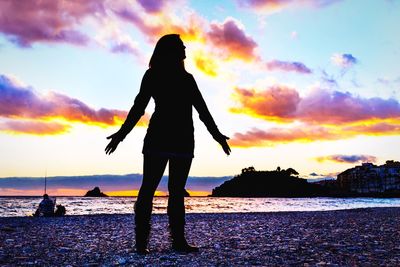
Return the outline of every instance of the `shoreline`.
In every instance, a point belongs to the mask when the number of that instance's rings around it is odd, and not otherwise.
[[[364,208],[329,211],[296,211],[237,213],[190,213],[186,215],[186,231],[189,242],[200,246],[200,253],[182,255],[175,253],[171,250],[167,229],[168,217],[164,214],[154,214],[152,218],[152,233],[150,239],[151,255],[141,257],[134,252],[134,214],[109,214],[75,215],[51,218],[17,217],[0,217],[0,248],[0,266],[22,265],[71,266],[125,265],[130,266],[142,265],[161,266],[181,265],[185,266],[274,265],[286,266],[290,265],[365,266],[382,265],[393,266],[400,265],[400,230],[400,208],[383,208]]]
[[[400,199],[353,198],[349,199],[343,198],[261,198],[214,198],[194,197],[185,199],[186,213],[221,213],[244,212],[263,212],[286,211],[311,211],[336,210],[354,208],[381,207],[400,207]],[[57,198],[57,203],[66,207],[67,212],[67,216],[86,214],[132,214],[134,204],[137,198],[100,198],[68,197],[66,198]],[[31,215],[36,210],[40,200],[36,198],[23,198],[19,199],[11,198],[0,198],[0,217],[22,217]],[[167,212],[167,202],[168,198],[162,197],[154,197],[154,205],[153,214],[163,214]]]
[[[206,212],[202,213],[198,212],[186,212],[186,216],[196,216],[217,215],[221,215],[225,214],[234,215],[247,215],[245,214],[254,215],[271,214],[294,213],[310,213],[329,212],[352,211],[361,211],[359,212],[378,209],[400,209],[400,207],[366,207],[364,208],[349,208],[326,210],[315,210],[293,211],[265,211],[261,212],[257,211],[251,212]],[[49,217],[52,218],[59,218],[82,217],[102,217],[125,216],[134,216],[134,212],[130,213],[109,213],[87,214],[78,214],[70,215],[66,214],[65,216],[59,217]],[[3,219],[14,219],[35,218],[41,218],[46,219],[43,217],[34,217],[32,214],[27,216],[16,216],[0,217],[0,226]],[[167,213],[156,213],[155,214],[153,210],[152,216],[167,216]],[[0,228],[1,231],[1,225]]]

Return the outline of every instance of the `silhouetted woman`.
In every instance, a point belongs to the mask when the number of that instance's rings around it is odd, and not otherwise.
[[[139,254],[145,254],[149,252],[147,248],[153,199],[154,194],[165,170],[167,162],[169,162],[169,172],[168,187],[169,193],[167,213],[168,213],[173,249],[182,252],[196,252],[199,248],[188,245],[184,233],[185,218],[184,195],[184,190],[193,157],[194,145],[194,132],[192,116],[192,105],[197,110],[201,119],[213,137],[222,147],[226,154],[230,155],[230,148],[226,140],[229,138],[220,133],[207,107],[192,75],[184,69],[185,47],[178,34],[170,34],[162,37],[157,43],[149,64],[149,68],[144,75],[139,92],[135,99],[134,104],[119,131],[107,138],[111,140],[105,150],[108,155],[114,152],[118,145],[133,128],[143,114],[151,97],[155,102],[155,110],[151,117],[144,141],[143,152],[144,156],[143,179],[135,206],[135,220],[136,248]]]

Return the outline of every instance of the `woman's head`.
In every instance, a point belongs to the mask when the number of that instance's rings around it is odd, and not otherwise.
[[[174,65],[184,68],[183,60],[186,58],[185,51],[185,47],[183,43],[178,34],[169,34],[165,35],[159,39],[156,45],[152,56],[150,60],[149,66],[150,68],[167,67]]]

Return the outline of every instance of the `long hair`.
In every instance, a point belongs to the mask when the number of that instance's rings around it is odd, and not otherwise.
[[[184,47],[183,43],[178,34],[169,34],[161,37],[158,41],[156,45],[149,63],[149,68],[160,69],[171,69],[169,68],[184,70]]]

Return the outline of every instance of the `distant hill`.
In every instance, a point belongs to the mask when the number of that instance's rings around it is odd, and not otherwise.
[[[84,192],[97,186],[101,188],[105,192],[124,190],[137,190],[141,186],[142,174],[127,174],[125,175],[99,175],[77,176],[59,176],[47,177],[47,190],[55,190],[59,188],[67,189],[75,189],[77,188],[85,190]],[[43,190],[44,186],[44,178],[38,177],[5,177],[0,179],[0,195],[11,195],[10,192],[16,195],[29,195],[32,190]],[[201,177],[189,176],[187,182],[186,189],[193,191],[201,191],[210,192],[214,187],[233,177],[231,176],[216,177],[208,176]],[[165,175],[161,181],[158,190],[166,192],[168,191],[167,178]]]
[[[212,190],[212,196],[217,197],[305,197],[320,196],[328,194],[328,190],[321,185],[308,183],[306,179],[299,178],[297,171],[291,168],[282,171],[278,166],[277,170],[271,171],[257,171],[252,167],[242,169],[242,173],[225,182]]]

